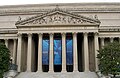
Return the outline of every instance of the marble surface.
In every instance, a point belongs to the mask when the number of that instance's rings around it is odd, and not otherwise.
[[[59,73],[48,73],[44,72],[46,73],[42,72],[23,72],[19,74],[16,78],[98,78],[96,74],[93,72],[73,72]]]

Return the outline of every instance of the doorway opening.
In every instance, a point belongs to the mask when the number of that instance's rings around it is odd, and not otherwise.
[[[67,33],[66,36],[66,66],[67,72],[73,72],[73,40],[72,33]]]
[[[61,34],[59,33],[55,33],[54,36],[54,72],[61,72],[62,68],[62,43]]]
[[[82,33],[78,33],[77,36],[77,46],[78,58],[78,70],[79,72],[83,72],[83,60],[82,62],[83,58],[82,55],[83,57],[83,34]]]
[[[49,40],[49,34],[43,34],[42,45],[42,68],[43,72],[48,72],[49,70],[49,43],[50,45]]]

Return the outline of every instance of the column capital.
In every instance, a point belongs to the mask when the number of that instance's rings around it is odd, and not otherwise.
[[[32,33],[27,33],[28,36],[32,36]]]
[[[72,32],[73,35],[76,35],[78,33],[76,32]]]
[[[115,37],[108,37],[112,39]]]
[[[43,35],[43,33],[38,33],[38,35]]]
[[[55,34],[53,33],[49,33],[50,36],[53,36]]]
[[[97,36],[98,36],[99,33],[98,32],[94,32],[94,35]]]
[[[83,32],[84,36],[87,36],[88,34],[88,32]]]
[[[100,39],[105,39],[105,37],[100,37]]]
[[[17,33],[18,37],[22,36],[22,33]]]
[[[6,41],[10,39],[4,39]]]
[[[64,36],[67,34],[64,32],[62,32],[61,35]]]
[[[13,39],[15,41],[18,39]]]

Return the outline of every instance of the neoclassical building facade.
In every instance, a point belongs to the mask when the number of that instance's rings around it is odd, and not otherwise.
[[[17,65],[18,65],[18,72],[38,72],[36,71],[43,72],[94,72],[99,70],[98,65],[99,63],[97,58],[96,58],[98,53],[97,51],[105,45],[110,42],[116,41],[120,42],[120,3],[72,3],[70,4],[45,4],[25,5],[3,6],[0,7],[0,42],[4,42],[5,44],[9,49],[11,53],[11,58],[13,63]]]

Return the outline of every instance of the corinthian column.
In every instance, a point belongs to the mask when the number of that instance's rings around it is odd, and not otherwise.
[[[99,48],[98,35],[98,33],[95,33],[94,36],[94,40],[95,50],[94,48],[95,52],[95,59],[96,71],[100,70],[98,68],[98,61],[97,56]]]
[[[40,34],[42,33],[38,34],[38,39],[39,37],[38,42],[38,72],[42,72],[42,34]]]
[[[54,71],[54,67],[52,66],[54,66],[53,59],[53,33],[50,33],[50,47],[49,60],[49,72],[53,72]]]
[[[112,36],[110,39],[111,44],[114,40],[114,38]]]
[[[5,44],[8,49],[8,39],[5,39]]]
[[[88,46],[88,36],[86,32],[84,34],[84,64],[85,68],[84,66],[84,71],[87,72],[89,71],[89,59]]]
[[[28,34],[28,46],[27,50],[28,48],[27,53],[27,71],[29,72],[33,71],[31,70],[32,62],[32,34]]]
[[[73,67],[74,65],[73,70],[74,72],[78,72],[78,63],[77,50],[77,33],[73,33],[73,60],[74,62]]]
[[[21,55],[22,49],[22,34],[18,34],[18,42],[17,55],[17,62],[18,68],[18,72],[21,72],[21,57],[22,53]]]
[[[66,72],[66,34],[64,33],[62,33],[62,72]]]
[[[17,41],[18,40],[14,39],[13,52],[13,61],[12,61],[14,65],[16,62],[16,53],[17,45]]]
[[[101,38],[101,46],[103,49],[104,45],[104,38]]]

